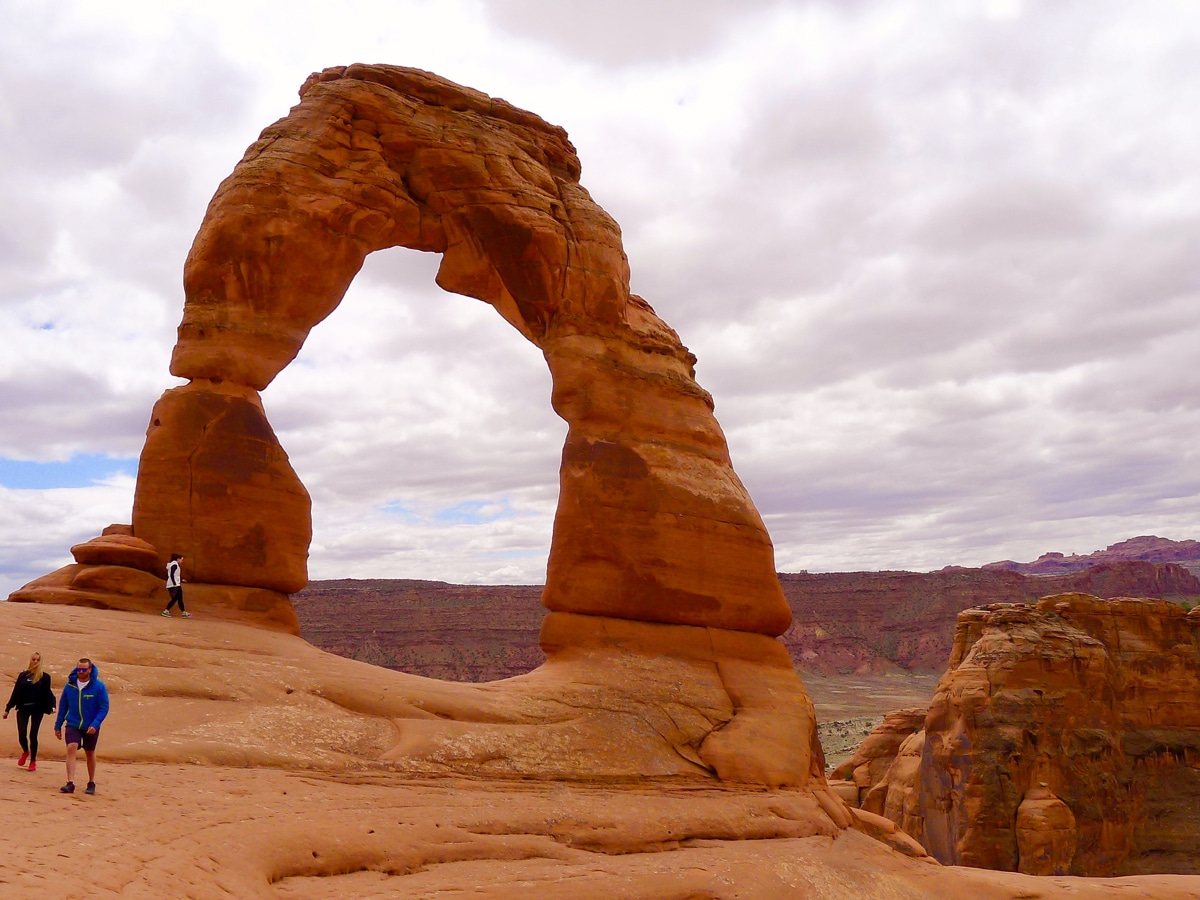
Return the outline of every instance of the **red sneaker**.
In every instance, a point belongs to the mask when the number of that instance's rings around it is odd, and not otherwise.
[[[18,760],[18,766],[24,766],[30,754],[26,751],[21,754]]]
[[[36,761],[31,761],[28,767],[28,771],[35,772],[37,768]]]

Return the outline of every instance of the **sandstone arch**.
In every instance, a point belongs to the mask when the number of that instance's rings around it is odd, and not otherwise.
[[[185,309],[170,369],[189,383],[166,392],[154,406],[139,467],[131,526],[110,526],[102,536],[72,548],[77,561],[12,593],[10,600],[155,611],[166,603],[160,570],[171,551],[188,556],[189,598],[208,620],[230,619],[299,634],[288,594],[304,586],[311,525],[309,498],[269,425],[259,393],[296,355],[310,330],[335,308],[368,253],[394,245],[441,253],[440,286],[487,302],[542,351],[552,375],[552,407],[568,423],[539,642],[548,661],[527,675],[487,685],[451,684],[388,672],[388,688],[309,672],[301,701],[371,720],[385,718],[396,745],[369,756],[370,762],[411,772],[582,779],[684,776],[813,788],[814,800],[839,829],[851,823],[850,813],[826,792],[812,704],[778,636],[790,623],[765,527],[734,470],[708,394],[694,382],[693,357],[644,300],[630,294],[619,229],[579,184],[579,163],[565,133],[529,113],[416,69],[354,65],[313,74],[290,114],[265,130],[213,197],[185,265]],[[138,746],[139,758],[174,759],[168,746]],[[221,710],[237,734],[254,709]],[[196,752],[226,760],[229,746],[216,740]],[[285,644],[299,658],[318,652]]]
[[[368,252],[396,245],[443,254],[438,285],[486,301],[543,351],[553,379],[553,408],[569,423],[544,601],[549,610],[778,635],[791,619],[775,576],[770,537],[734,470],[708,394],[695,383],[692,356],[646,302],[628,292],[629,271],[618,227],[579,184],[580,164],[564,131],[506,103],[417,70],[355,64],[310,76],[291,114],[266,129],[214,196],[185,266],[186,305],[170,370],[190,384],[166,393],[155,408],[141,460],[133,517],[134,533],[160,550],[183,548],[200,582],[293,592],[303,587],[309,535],[308,498],[268,425],[257,395],[297,354],[310,329],[334,310]]]

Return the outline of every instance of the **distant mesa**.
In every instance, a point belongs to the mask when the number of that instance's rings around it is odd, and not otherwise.
[[[862,673],[943,672],[952,649],[958,613],[971,607],[1003,602],[1032,602],[1049,593],[1082,592],[1106,598],[1129,596],[1164,599],[1185,604],[1200,603],[1200,578],[1178,565],[1132,561],[1101,564],[1071,575],[1029,576],[1013,572],[960,568],[935,572],[858,572],[779,575],[794,622],[780,638],[800,671],[826,675]],[[504,585],[452,585],[430,581],[344,579],[313,582],[292,598],[304,637],[323,649],[418,674],[461,681],[488,681],[525,674],[544,659],[538,648],[540,587]]]
[[[1023,563],[1007,560],[986,564],[983,569],[1012,571],[1030,575],[1054,575],[1078,572],[1096,564],[1130,561],[1142,561],[1154,563],[1174,563],[1190,569],[1200,575],[1200,542],[1194,540],[1176,541],[1146,534],[1110,545],[1106,549],[1085,555],[1065,555],[1060,552],[1047,552],[1031,563]]]

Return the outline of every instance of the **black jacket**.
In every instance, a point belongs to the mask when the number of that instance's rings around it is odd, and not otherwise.
[[[44,672],[39,682],[33,682],[29,671],[25,670],[18,675],[10,698],[5,708],[6,713],[14,707],[19,707],[28,712],[39,712],[46,714],[54,712],[56,704],[52,689],[50,674]]]

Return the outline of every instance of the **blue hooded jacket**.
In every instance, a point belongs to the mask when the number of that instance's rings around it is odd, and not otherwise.
[[[58,711],[55,727],[56,732],[62,729],[64,721],[82,733],[92,726],[99,729],[109,710],[109,696],[105,685],[99,678],[98,666],[93,661],[91,678],[86,687],[80,692],[77,683],[77,672],[73,669],[63,690],[58,706]]]

